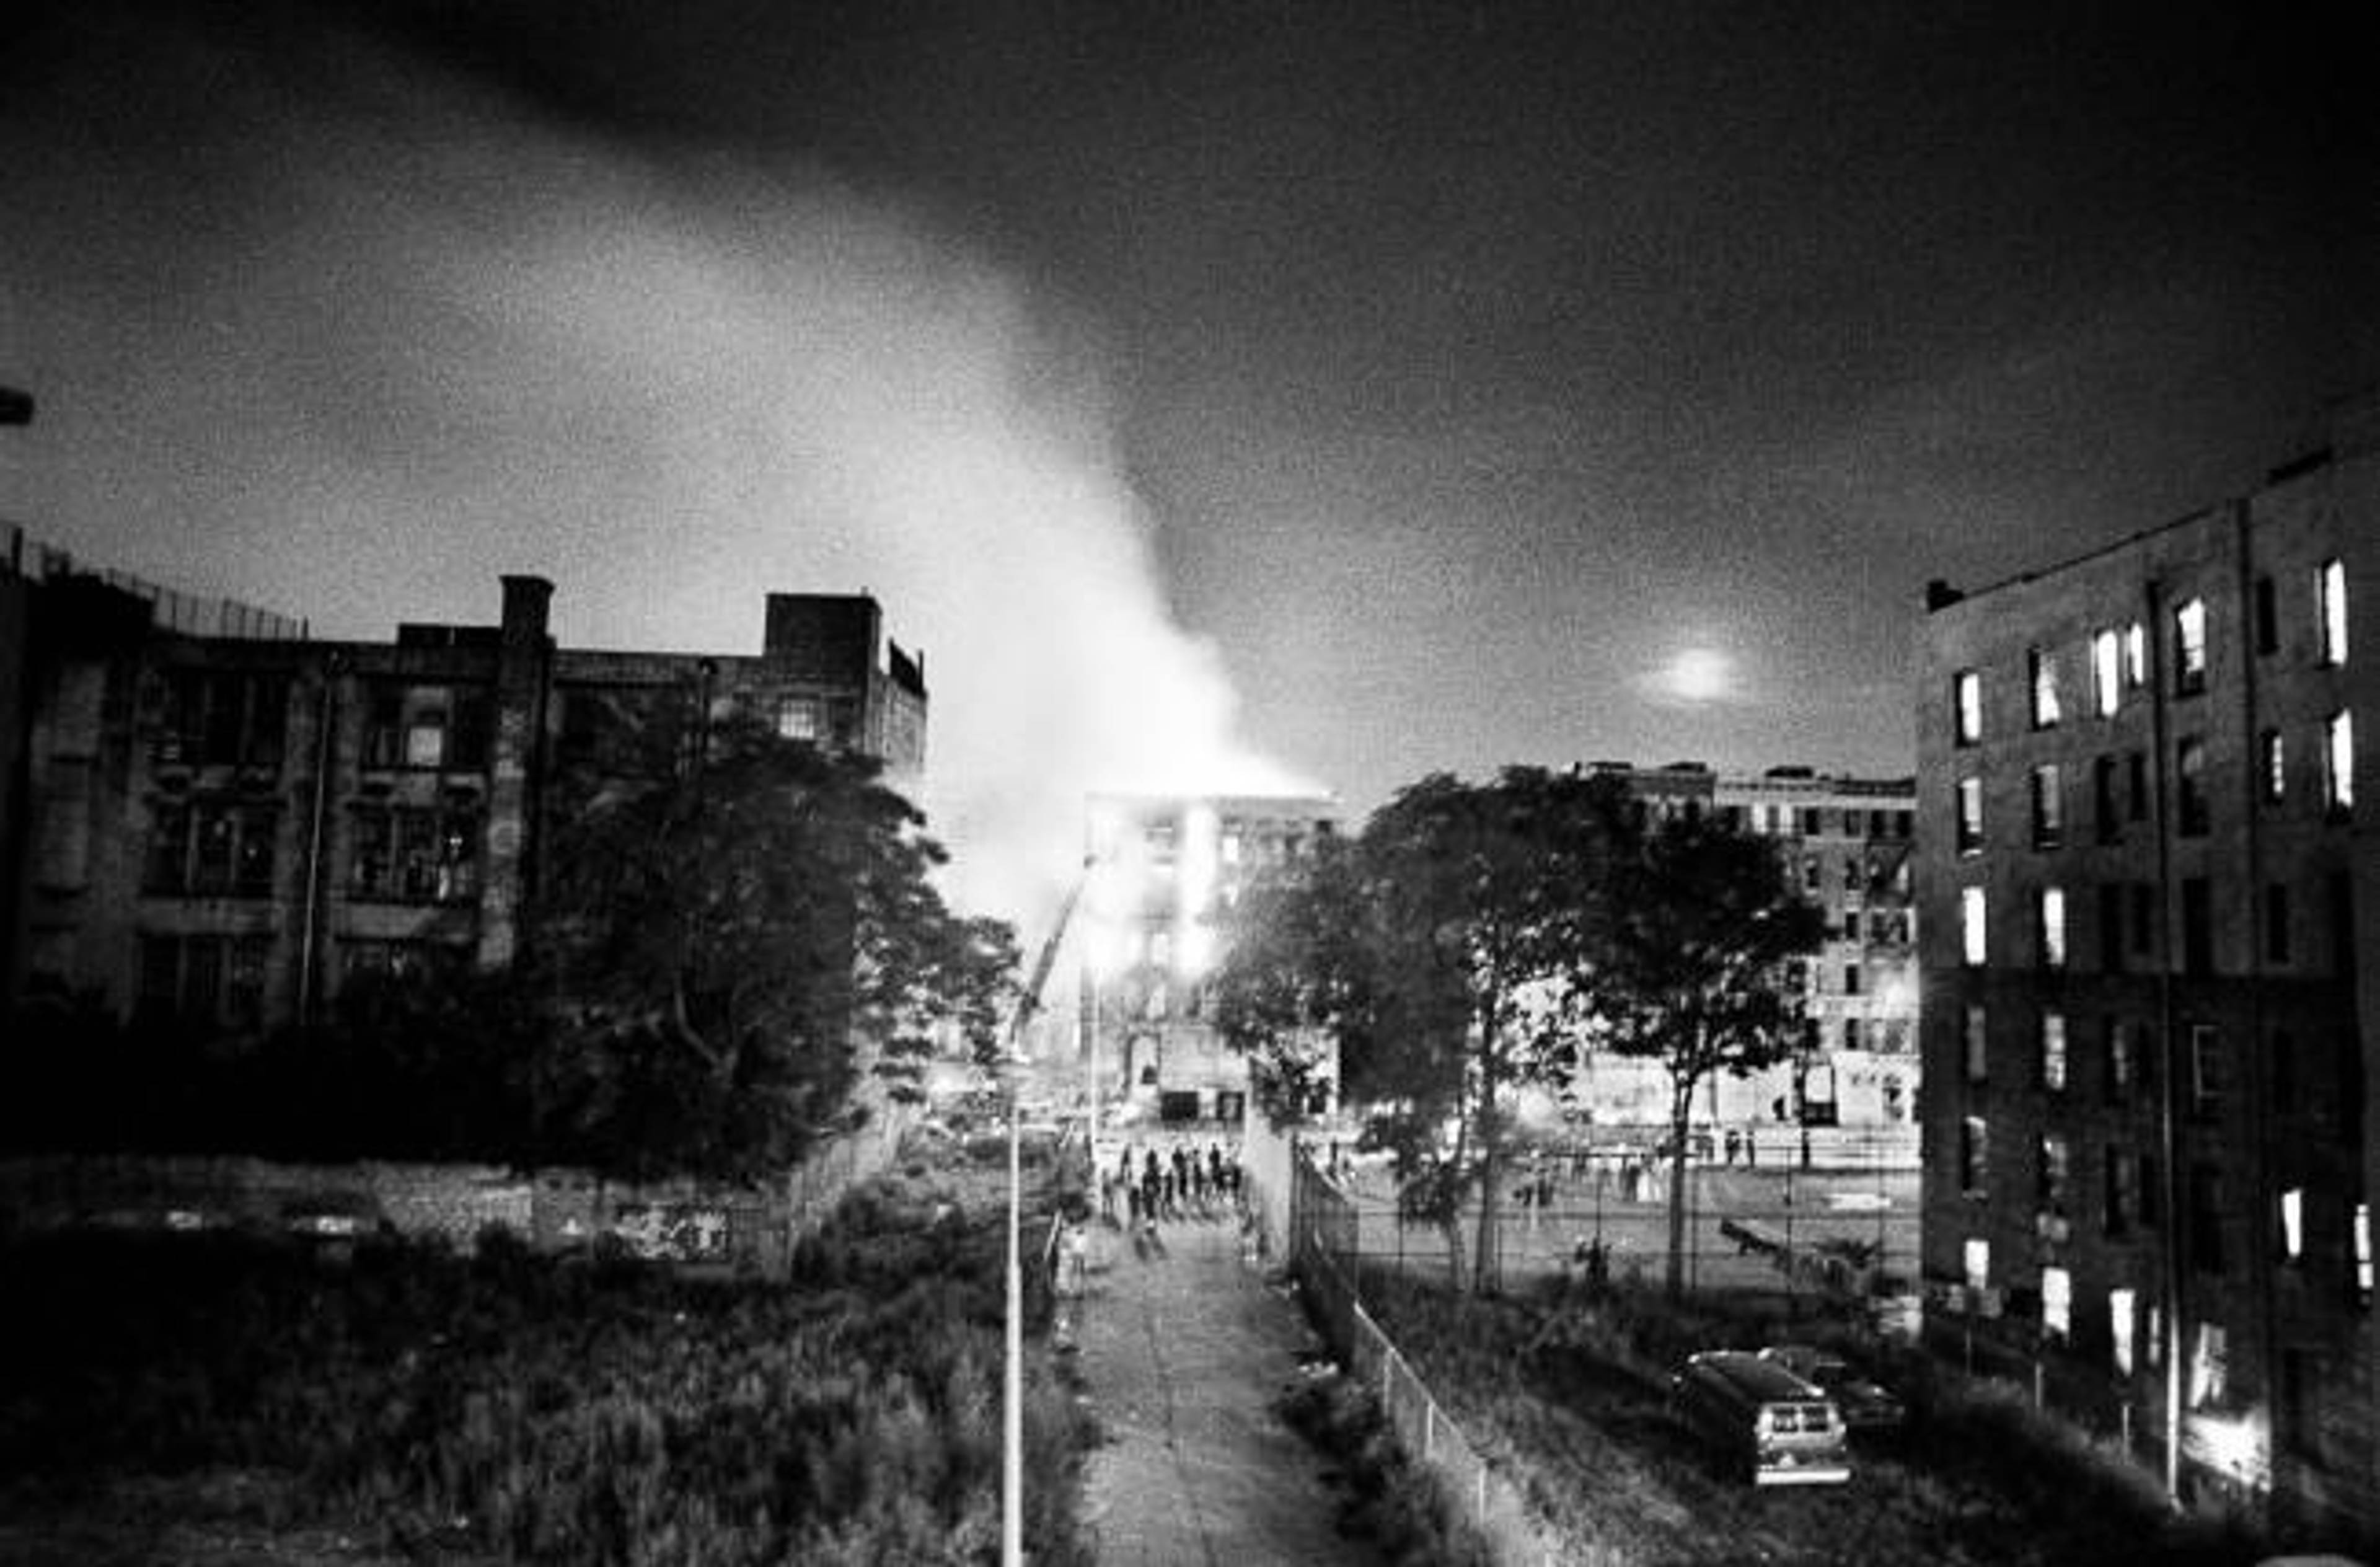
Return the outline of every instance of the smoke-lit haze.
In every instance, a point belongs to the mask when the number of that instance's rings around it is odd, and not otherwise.
[[[23,237],[48,305],[0,318],[10,375],[41,386],[45,358],[102,352],[131,366],[104,407],[49,399],[40,423],[50,452],[110,452],[107,464],[56,457],[10,476],[0,507],[96,562],[312,619],[317,634],[385,639],[397,619],[493,620],[500,572],[538,571],[556,581],[555,634],[565,646],[757,652],[766,591],[872,591],[891,636],[927,657],[933,823],[960,854],[952,890],[964,905],[1036,921],[1079,854],[1086,789],[1292,788],[1292,776],[1235,746],[1230,672],[1170,614],[1144,516],[1113,451],[1094,350],[1072,323],[882,197],[823,175],[609,147],[346,37],[272,67],[229,53],[192,72],[193,39],[142,36],[107,74],[80,77],[14,118],[81,126],[0,202],[0,231]]]

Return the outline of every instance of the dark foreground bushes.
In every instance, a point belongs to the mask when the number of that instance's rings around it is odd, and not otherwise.
[[[947,1196],[898,1184],[874,1187],[803,1253],[805,1282],[790,1286],[688,1282],[625,1262],[555,1262],[500,1242],[467,1260],[398,1245],[364,1246],[341,1263],[277,1243],[226,1237],[54,1237],[0,1246],[0,1473],[19,1478],[0,1507],[16,1508],[152,1476],[238,1471],[268,1481],[246,1488],[265,1524],[341,1527],[404,1554],[579,1563],[974,1562],[996,1560],[999,1535],[1002,1295],[996,1227],[970,1224]],[[1026,1544],[1037,1562],[1087,1561],[1074,1532],[1078,1466],[1088,1436],[1072,1401],[1037,1359],[1028,1381]]]

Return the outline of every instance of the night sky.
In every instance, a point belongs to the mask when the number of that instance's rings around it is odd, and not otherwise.
[[[2324,403],[2380,378],[2380,177],[2361,134],[2366,57],[2314,9],[1878,4],[760,4],[111,5],[19,5],[0,29],[0,380],[41,399],[33,426],[0,431],[0,516],[98,563],[309,617],[320,634],[385,638],[398,619],[492,621],[500,571],[551,576],[565,644],[754,652],[766,589],[872,590],[929,664],[936,819],[982,866],[971,900],[1019,907],[1020,886],[1064,871],[1085,788],[1320,785],[1359,813],[1425,771],[1607,758],[1905,773],[1912,766],[1910,656],[1925,578],[1977,583],[2043,565],[2243,491],[2313,442]]]

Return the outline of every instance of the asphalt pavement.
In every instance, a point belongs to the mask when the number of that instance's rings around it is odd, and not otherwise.
[[[1088,1529],[1101,1567],[1377,1567],[1378,1556],[1334,1532],[1337,1505],[1326,1460],[1272,1413],[1275,1398],[1299,1379],[1301,1360],[1319,1348],[1293,1294],[1245,1261],[1235,1221],[1226,1214],[1160,1222],[1154,1241],[1095,1221],[1084,1294],[1061,1300],[1062,1328],[1075,1336],[1091,1405],[1107,1439],[1090,1458],[1086,1488]]]

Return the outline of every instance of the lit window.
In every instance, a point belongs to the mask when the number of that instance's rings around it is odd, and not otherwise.
[[[1981,1237],[1969,1237],[1964,1240],[1962,1253],[1964,1282],[1968,1289],[1980,1292],[1989,1288],[1990,1245],[1988,1240]]]
[[[2040,1212],[2061,1217],[2065,1214],[2070,1169],[2070,1145],[2063,1135],[2052,1133],[2043,1135],[2040,1144],[2040,1164],[2038,1175],[2038,1209]]]
[[[2207,665],[2206,613],[2203,600],[2193,598],[2177,606],[2173,615],[2176,692],[2188,695],[2205,689]]]
[[[1983,966],[1986,960],[1985,896],[1983,887],[1972,886],[1961,889],[1961,927],[1962,961],[1969,966]]]
[[[1983,844],[1983,801],[1982,782],[1979,777],[1961,778],[1957,784],[1956,850],[1961,856],[1980,853]]]
[[[2260,735],[2260,761],[2259,771],[2265,797],[2268,802],[2280,802],[2286,796],[2286,747],[2282,734],[2277,729],[2266,729]]]
[[[2128,1287],[2109,1291],[2108,1303],[2111,1345],[2115,1368],[2119,1376],[2130,1377],[2135,1366],[2135,1334],[2137,1324],[2136,1293]]]
[[[2061,968],[2066,966],[2068,956],[2065,900],[2062,888],[2049,887],[2041,890],[2038,903],[2039,949],[2041,965],[2047,967]]]
[[[1961,1190],[1967,1196],[1980,1197],[1985,1194],[1988,1167],[1988,1130],[1985,1121],[1980,1115],[1962,1118],[1960,1148]]]
[[[2228,1379],[2228,1335],[2222,1324],[2200,1323],[2190,1367],[2190,1403],[2194,1409],[2223,1403]]]
[[[814,742],[820,738],[824,728],[821,705],[814,698],[803,697],[787,697],[781,700],[777,708],[776,727],[779,736],[791,740]]]
[[[2048,1337],[2062,1342],[2071,1338],[2072,1278],[2066,1269],[2051,1267],[2043,1269],[2041,1286],[2044,1331]]]
[[[1985,1081],[1987,1074],[1987,1047],[1986,1011],[1981,1004],[1971,1003],[1965,1007],[1962,1036],[1962,1051],[1966,1079],[1971,1082],[1980,1083]]]
[[[2068,1042],[2066,1018],[2062,1013],[2046,1011],[2040,1021],[2040,1066],[2043,1087],[2053,1092],[2063,1091],[2067,1085]]]
[[[2354,1208],[2351,1224],[2351,1239],[2354,1265],[2356,1298],[2359,1306],[2368,1307],[2372,1301],[2374,1282],[2370,1209],[2368,1202],[2358,1202]]]
[[[2326,808],[2337,812],[2351,808],[2354,798],[2354,744],[2350,711],[2341,711],[2325,720],[2324,732],[2325,778],[2325,798]]]
[[[1955,737],[1960,745],[1973,745],[1981,740],[1983,730],[1982,697],[1979,672],[1969,670],[1958,673],[1954,678]]]
[[[2136,621],[2127,627],[2124,634],[2124,662],[2126,680],[2130,686],[2136,688],[2145,685],[2147,676],[2146,661],[2146,635],[2144,626]]]
[[[2317,568],[2315,580],[2317,603],[2318,656],[2321,662],[2330,665],[2344,664],[2349,654],[2347,589],[2343,562],[2334,559]]]
[[[2035,728],[2053,727],[2060,722],[2061,714],[2056,656],[2036,649],[2028,653],[2033,723]]]
[[[2281,1194],[2279,1202],[2280,1243],[2283,1258],[2293,1263],[2301,1260],[2303,1242],[2303,1187],[2290,1187]]]
[[[2107,629],[2095,634],[2092,644],[2092,662],[2094,698],[2097,712],[2102,716],[2113,716],[2119,711],[2123,673],[2121,638],[2115,629]]]

